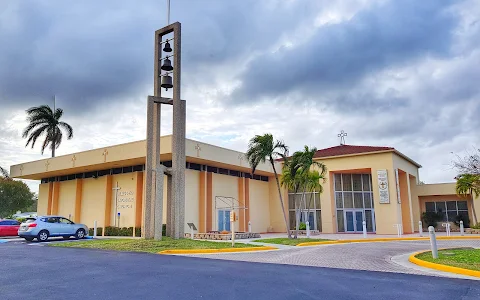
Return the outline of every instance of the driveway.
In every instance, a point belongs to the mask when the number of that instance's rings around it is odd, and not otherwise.
[[[395,242],[354,243],[333,245],[302,247],[291,247],[282,251],[238,253],[225,253],[213,255],[194,255],[197,257],[216,259],[241,261],[296,265],[349,269],[424,275],[453,276],[448,273],[429,271],[424,271],[419,268],[415,268],[404,266],[410,263],[404,263],[400,264],[392,260],[392,258],[418,251],[426,250],[430,249],[429,241],[401,241]],[[480,248],[480,240],[438,240],[438,248],[463,247],[469,247]]]
[[[35,299],[160,299],[354,299],[423,299],[447,300],[454,299],[480,299],[480,285],[475,281],[402,274],[354,270],[257,263],[138,253],[129,253],[67,248],[57,248],[19,243],[6,243],[0,245],[0,294],[2,300]],[[279,255],[268,251],[268,255]],[[301,251],[310,251],[314,248],[305,249]]]

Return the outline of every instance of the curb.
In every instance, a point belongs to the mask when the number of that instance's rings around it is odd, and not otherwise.
[[[278,248],[266,246],[264,247],[256,247],[236,248],[214,249],[180,249],[164,250],[157,253],[160,254],[207,254],[224,253],[247,252],[263,251],[272,250],[278,250]]]
[[[457,267],[440,264],[430,262],[426,261],[416,258],[416,255],[427,252],[431,252],[428,249],[427,251],[423,251],[414,253],[415,254],[410,255],[409,260],[411,263],[427,268],[434,269],[445,272],[458,274],[476,277],[480,277],[480,271],[471,270]]]
[[[297,246],[312,246],[319,245],[338,244],[351,243],[374,242],[381,242],[404,241],[428,240],[429,240],[429,237],[411,237],[407,238],[378,238],[362,239],[338,240],[334,241],[312,242],[308,242],[297,244]],[[470,237],[466,236],[438,236],[436,240],[473,240],[480,239],[480,236],[474,236]]]

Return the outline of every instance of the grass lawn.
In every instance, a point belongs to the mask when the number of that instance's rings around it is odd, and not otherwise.
[[[269,238],[271,239],[266,239],[254,240],[254,242],[268,243],[273,244],[277,244],[295,246],[301,243],[310,242],[315,242],[330,241],[332,240],[325,239],[321,239],[301,238],[294,239],[284,238]]]
[[[463,248],[465,249],[451,249],[439,250],[439,259],[433,259],[430,252],[423,253],[416,256],[419,259],[434,263],[457,267],[467,269],[473,270],[480,271],[480,249],[476,249],[468,248],[470,249]]]
[[[215,249],[232,248],[231,242],[222,242],[200,241],[188,239],[181,239],[177,240],[167,237],[163,237],[162,241],[138,239],[102,239],[82,241],[53,243],[47,245],[54,247],[84,248],[108,250],[142,252],[157,253],[164,250],[179,249]],[[258,247],[258,246],[239,243],[235,243],[235,248]]]

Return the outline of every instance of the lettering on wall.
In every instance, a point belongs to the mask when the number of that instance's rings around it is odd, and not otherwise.
[[[379,193],[379,203],[383,204],[387,204],[390,203],[388,185],[388,179],[387,170],[377,170],[377,174]]]
[[[117,205],[117,209],[131,209],[133,208],[133,204],[135,201],[135,195],[134,191],[119,191],[118,194]]]

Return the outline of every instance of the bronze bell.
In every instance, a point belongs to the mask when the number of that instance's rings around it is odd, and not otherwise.
[[[172,49],[169,42],[167,41],[165,44],[163,51],[166,52],[172,52]]]
[[[162,75],[161,83],[161,87],[166,89],[167,90],[173,87],[173,80],[171,76],[167,75],[163,76]]]
[[[163,65],[161,67],[162,70],[168,71],[172,71],[173,69],[173,67],[172,67],[170,59],[166,58],[164,61]]]

